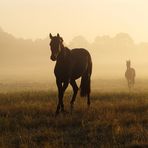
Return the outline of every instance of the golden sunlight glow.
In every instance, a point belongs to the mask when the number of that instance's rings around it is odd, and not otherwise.
[[[98,35],[103,35],[107,34],[112,36],[120,32],[125,32],[130,34],[137,42],[144,41],[148,41],[148,36],[147,38],[148,30],[147,28],[148,24],[147,17],[148,19],[148,10],[147,8],[148,4],[148,0],[35,0],[12,0],[14,1],[6,0],[0,0],[0,25],[3,29],[17,37],[32,38],[34,39],[39,38],[43,38],[47,36],[49,32],[55,33],[60,32],[68,42],[76,35],[81,35],[85,36],[88,40],[92,40]]]
[[[93,75],[100,78],[107,75],[114,77],[118,76],[123,78],[126,67],[125,63],[127,59],[131,59],[133,68],[136,68],[136,72],[138,73],[137,77],[147,77],[148,73],[147,67],[148,63],[147,57],[148,53],[148,29],[148,0],[0,0],[0,53],[1,57],[0,68],[0,74],[4,76],[14,74],[19,75],[34,75],[38,77],[41,75],[45,79],[49,77],[49,73],[53,77],[54,64],[49,59],[50,55],[48,34],[51,33],[54,35],[58,33],[62,36],[66,45],[70,48],[83,47],[89,50],[92,56],[93,62]]]

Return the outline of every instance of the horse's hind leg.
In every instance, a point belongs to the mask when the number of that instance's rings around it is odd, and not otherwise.
[[[73,94],[71,102],[70,101],[71,107],[71,112],[72,114],[73,107],[76,97],[78,91],[78,87],[75,80],[71,80],[70,83],[73,89]]]
[[[128,87],[130,93],[131,88],[131,84],[129,80],[128,81]]]
[[[90,105],[90,94],[88,94],[87,97],[87,104],[89,108]]]

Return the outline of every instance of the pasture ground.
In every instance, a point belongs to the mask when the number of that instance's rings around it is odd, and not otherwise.
[[[148,147],[148,92],[139,92],[135,91],[131,93],[124,91],[97,91],[97,89],[92,90],[91,105],[89,111],[87,108],[87,102],[85,98],[80,98],[78,94],[78,96],[75,105],[74,111],[72,115],[69,113],[65,114],[61,114],[55,118],[54,114],[56,106],[57,100],[57,96],[56,91],[44,90],[26,90],[20,89],[21,91],[13,92],[15,91],[8,91],[0,92],[0,147],[20,147],[24,148],[43,147],[47,148],[53,147],[57,148],[58,147],[63,148],[68,147],[77,147],[96,148],[100,147],[104,148],[113,147]],[[69,105],[71,94],[69,90],[68,90],[65,95],[64,101],[66,110],[69,111]],[[98,90],[102,90],[99,87]]]

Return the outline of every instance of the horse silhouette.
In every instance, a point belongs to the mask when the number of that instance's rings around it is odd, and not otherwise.
[[[54,73],[56,78],[56,82],[58,90],[58,102],[56,111],[56,115],[58,115],[60,111],[63,112],[64,112],[64,106],[63,99],[64,93],[69,83],[70,83],[73,89],[73,94],[72,98],[70,102],[71,106],[71,112],[72,112],[74,105],[74,104],[78,90],[78,87],[75,80],[81,77],[80,91],[80,95],[83,97],[87,97],[87,101],[88,107],[90,104],[90,93],[91,85],[90,87],[91,80],[92,66],[92,62],[91,57],[89,53],[86,49],[80,48],[76,48],[71,50],[64,46],[63,41],[63,39],[58,33],[57,36],[52,36],[51,32],[49,35],[49,36],[51,40],[50,43],[51,55],[51,59],[52,61],[56,61],[56,64],[54,69]]]
[[[131,88],[133,88],[135,83],[135,79],[136,73],[134,68],[131,68],[131,62],[130,60],[126,61],[127,71],[126,69],[125,76],[127,80],[129,90],[131,90]]]

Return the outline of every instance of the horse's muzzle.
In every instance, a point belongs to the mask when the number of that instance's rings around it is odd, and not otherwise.
[[[56,57],[55,56],[51,56],[50,58],[52,61],[56,61]]]

